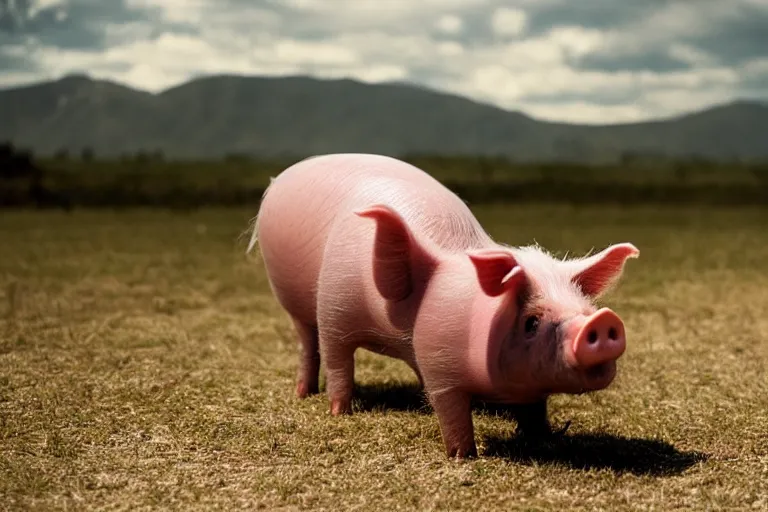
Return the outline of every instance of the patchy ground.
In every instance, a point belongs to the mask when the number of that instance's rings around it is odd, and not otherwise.
[[[564,439],[534,446],[514,438],[515,423],[486,411],[474,413],[480,458],[464,463],[445,458],[436,420],[415,388],[415,378],[404,363],[358,352],[356,415],[331,419],[324,394],[300,402],[293,395],[297,348],[287,319],[270,296],[258,256],[245,257],[241,235],[252,212],[222,210],[183,214],[152,212],[1,213],[0,218],[0,509],[24,509],[240,508],[354,510],[580,510],[768,509],[768,213],[757,211],[618,209],[588,210],[541,206],[476,208],[479,218],[497,239],[516,244],[535,240],[554,251],[578,253],[628,240],[640,247],[641,259],[629,261],[622,285],[606,300],[626,321],[629,345],[613,387],[597,394],[552,399],[551,416],[556,426],[572,421]]]

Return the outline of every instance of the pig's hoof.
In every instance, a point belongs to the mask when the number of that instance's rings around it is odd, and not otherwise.
[[[449,458],[465,459],[477,458],[477,449],[474,443],[470,446],[452,446],[447,450],[447,454]]]
[[[296,387],[296,396],[299,398],[305,398],[310,395],[318,393],[318,389],[317,386],[312,386],[308,384],[302,380],[298,380]]]
[[[344,414],[351,414],[351,401],[339,399],[335,399],[331,401],[331,415],[336,416]]]

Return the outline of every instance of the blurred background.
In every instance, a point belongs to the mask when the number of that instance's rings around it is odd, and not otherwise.
[[[155,205],[186,209],[208,205],[256,205],[269,178],[301,157],[330,152],[375,152],[403,158],[424,168],[471,202],[516,201],[764,204],[768,195],[768,3],[763,0],[696,1],[536,0],[183,0],[0,0],[0,205],[57,207]]]
[[[768,315],[768,0],[0,0],[0,509],[211,508],[425,510],[571,510],[768,509]],[[329,152],[374,152],[401,158],[426,170],[463,197],[493,239],[512,245],[537,243],[557,256],[580,256],[615,243],[631,242],[641,250],[614,291],[599,300],[623,318],[630,338],[615,381],[600,393],[551,397],[550,418],[556,428],[571,424],[565,436],[540,444],[516,437],[514,419],[477,410],[473,416],[480,459],[456,465],[444,457],[438,425],[407,364],[365,351],[356,351],[354,417],[331,418],[325,393],[300,401],[294,396],[298,349],[292,323],[273,297],[258,250],[245,254],[250,225],[270,178],[300,159]]]

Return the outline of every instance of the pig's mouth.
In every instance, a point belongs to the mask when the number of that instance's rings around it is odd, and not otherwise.
[[[556,386],[549,392],[562,392],[570,394],[581,394],[598,391],[607,388],[613,381],[617,372],[617,364],[615,360],[611,360],[586,367],[581,367],[568,365],[565,370],[565,380],[560,386]]]
[[[582,383],[585,392],[590,391],[594,391],[602,389],[610,385],[614,378],[616,373],[616,361],[608,361],[606,362],[600,363],[582,370],[581,372],[582,378]]]

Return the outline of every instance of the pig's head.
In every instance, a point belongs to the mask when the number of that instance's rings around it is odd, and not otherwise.
[[[626,341],[623,322],[611,309],[597,307],[594,302],[619,279],[627,259],[639,257],[639,250],[629,242],[611,246],[592,256],[567,260],[557,260],[538,247],[480,249],[469,253],[482,289],[487,296],[499,299],[492,302],[496,306],[488,340],[498,348],[489,352],[488,369],[496,391],[503,398],[514,399],[516,395],[538,396],[556,393],[581,393],[605,388],[613,381],[616,371],[616,360],[624,353]]]
[[[442,250],[426,239],[416,237],[402,217],[388,206],[378,205],[355,213],[377,221],[372,267],[374,280],[379,293],[392,303],[405,304],[405,309],[391,309],[403,313],[410,309],[419,311],[414,333],[419,336],[423,355],[419,364],[445,376],[437,388],[464,385],[500,401],[527,401],[555,393],[580,393],[602,389],[613,381],[616,371],[616,360],[624,353],[626,341],[623,322],[612,310],[596,306],[595,301],[620,277],[627,259],[640,256],[638,249],[629,242],[613,245],[592,256],[560,261],[537,247],[512,248],[498,245],[458,252]],[[466,357],[454,357],[459,347],[466,347]]]

